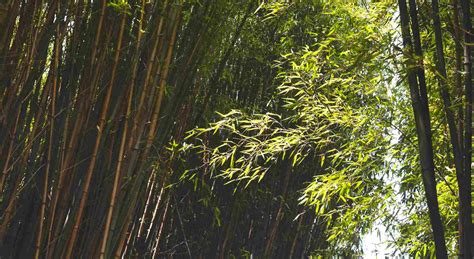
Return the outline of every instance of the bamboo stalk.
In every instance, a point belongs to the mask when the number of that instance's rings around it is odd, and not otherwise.
[[[181,13],[181,4],[177,11],[177,15],[175,19],[174,26],[172,32],[171,37],[166,56],[162,72],[160,76],[159,91],[151,118],[150,128],[149,129],[148,134],[145,145],[143,154],[143,158],[147,157],[152,144],[152,142],[156,134],[156,130],[158,123],[158,117],[160,113],[162,101],[163,101],[164,91],[166,86],[171,60],[173,53],[176,36]]]
[[[117,190],[119,189],[119,181],[121,174],[122,164],[124,156],[125,146],[126,141],[129,118],[131,112],[132,98],[134,91],[135,80],[137,72],[137,68],[138,62],[135,62],[132,71],[132,77],[130,83],[127,105],[125,123],[123,127],[123,131],[121,140],[120,147],[116,169],[114,174],[114,178],[113,189],[111,194],[111,198],[108,211],[107,216],[105,227],[100,253],[100,258],[104,258],[106,251],[108,235],[109,235],[110,227],[117,194]],[[139,25],[137,38],[136,51],[138,52],[139,47],[141,42],[142,30],[144,11],[145,2],[146,1],[142,0],[140,15],[140,21]]]
[[[44,178],[42,198],[41,205],[40,213],[39,226],[35,248],[35,258],[38,259],[40,256],[41,243],[43,234],[44,219],[45,215],[48,192],[48,184],[51,167],[53,141],[54,127],[56,99],[58,68],[59,64],[59,53],[60,43],[59,26],[58,22],[57,28],[56,41],[55,39],[54,57],[52,73],[52,87],[50,108],[50,124],[49,141],[47,157],[47,163]],[[59,10],[59,4],[58,7]]]
[[[122,44],[122,40],[125,26],[126,17],[123,13],[122,16],[119,34],[114,60],[112,68],[112,72],[110,81],[103,105],[100,117],[98,124],[98,131],[95,144],[94,149],[88,169],[86,173],[84,185],[81,198],[79,205],[77,214],[75,220],[73,231],[69,240],[65,254],[67,258],[71,257],[73,248],[75,243],[82,218],[82,216],[89,191],[89,188],[97,157],[98,152],[100,145],[106,121],[106,117],[114,83],[116,71],[120,54]]]
[[[57,222],[61,222],[62,216],[65,213],[59,212],[58,216],[56,212],[60,197],[63,192],[66,178],[66,174],[69,170],[72,163],[71,162],[77,142],[77,138],[83,121],[83,111],[82,111],[73,125],[70,139],[66,149],[64,149],[64,158],[58,171],[59,178],[55,187],[57,189],[53,194],[50,217],[49,235],[48,240],[48,248],[47,257],[50,256],[49,252],[54,249],[52,242],[53,240],[58,238],[59,231],[62,226]],[[101,1],[101,9],[92,51],[90,63],[90,75],[92,72],[92,68],[95,62],[96,53],[103,26],[103,22],[105,14],[106,1]],[[79,105],[79,110],[84,110],[85,105],[83,106]],[[65,134],[68,127],[65,127]],[[62,197],[63,201],[67,197]],[[56,222],[56,228],[53,227]],[[64,144],[66,147],[66,140]],[[75,17],[81,17],[79,15]],[[92,81],[95,82],[94,78]]]
[[[158,231],[156,240],[156,244],[152,258],[156,258],[156,256],[159,251],[159,242],[160,242],[164,227],[164,225],[166,221],[168,213],[169,203],[170,201],[169,196],[166,200],[165,207]]]
[[[156,37],[149,60],[147,61],[145,78],[144,81],[143,86],[137,107],[137,114],[134,118],[133,123],[133,127],[131,131],[131,135],[132,137],[129,142],[128,149],[130,149],[134,142],[138,143],[139,139],[137,131],[139,127],[139,119],[143,119],[141,115],[144,111],[144,106],[145,98],[148,93],[148,88],[150,84],[153,68],[154,63],[155,65],[155,59],[158,53],[159,55],[162,45],[163,45],[162,41],[162,36],[161,36],[164,23],[164,17],[166,16],[162,15],[159,21],[156,33]],[[168,0],[165,0],[163,6],[163,10],[166,10],[168,4]]]
[[[474,253],[471,249],[474,249],[474,239],[472,219],[472,165],[472,108],[473,102],[472,79],[472,50],[471,48],[473,36],[471,11],[472,3],[468,0],[461,0],[462,20],[462,25],[464,40],[464,93],[465,97],[464,124],[464,151],[463,164],[464,168],[463,173],[459,179],[459,199],[461,228],[460,257],[463,258],[472,258]]]
[[[142,235],[146,219],[146,217],[148,214],[149,207],[151,206],[151,201],[155,188],[155,182],[156,174],[157,174],[154,169],[151,174],[153,175],[149,178],[148,187],[148,193],[143,214],[142,213],[142,218],[139,225],[137,234],[136,239],[136,240],[140,240]],[[157,200],[159,201],[161,194],[161,192]]]

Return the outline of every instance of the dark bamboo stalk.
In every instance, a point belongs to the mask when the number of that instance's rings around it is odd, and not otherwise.
[[[462,20],[462,27],[464,39],[464,87],[465,101],[464,124],[465,128],[464,133],[464,170],[459,187],[460,198],[459,203],[462,213],[460,213],[461,223],[464,227],[461,238],[461,258],[472,258],[474,252],[470,250],[474,245],[473,241],[472,212],[472,202],[471,191],[472,177],[471,173],[472,167],[472,107],[473,103],[472,78],[472,52],[471,47],[473,30],[472,32],[471,13],[471,5],[469,0],[461,0]]]
[[[433,18],[433,23],[435,35],[436,49],[436,67],[439,75],[438,80],[440,84],[441,94],[444,104],[445,111],[449,128],[449,133],[453,151],[457,179],[459,191],[459,219],[460,249],[459,249],[461,257],[468,256],[465,258],[471,258],[469,245],[470,241],[466,241],[466,237],[471,235],[465,232],[470,227],[465,225],[470,223],[470,219],[466,217],[464,207],[469,205],[464,203],[470,199],[465,196],[471,196],[470,191],[466,193],[464,186],[463,188],[464,182],[463,153],[462,146],[459,142],[460,139],[457,133],[458,128],[455,123],[454,115],[451,109],[451,103],[447,85],[446,83],[447,75],[444,57],[443,42],[443,38],[441,30],[441,24],[439,14],[438,0],[432,0]]]
[[[403,44],[405,49],[406,67],[408,75],[408,80],[418,139],[418,146],[420,154],[420,162],[422,169],[422,178],[425,191],[425,195],[428,206],[431,225],[433,233],[437,258],[447,258],[447,251],[444,236],[444,231],[439,210],[436,187],[435,173],[432,144],[430,118],[428,106],[428,101],[426,89],[426,85],[424,85],[424,75],[422,70],[420,70],[422,64],[413,64],[413,55],[416,54],[418,59],[422,58],[419,36],[417,18],[416,3],[412,0],[410,0],[410,15],[409,17],[406,0],[399,0],[400,19],[401,25]],[[415,51],[413,51],[412,39],[410,31],[410,16],[411,16],[412,20],[413,38],[415,42]]]

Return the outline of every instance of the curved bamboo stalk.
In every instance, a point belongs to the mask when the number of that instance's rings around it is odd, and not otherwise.
[[[74,247],[81,221],[86,201],[88,196],[90,183],[92,178],[92,174],[94,170],[98,152],[100,145],[104,129],[105,129],[106,117],[109,105],[115,78],[116,71],[120,54],[122,44],[122,40],[125,26],[126,16],[124,13],[122,16],[119,34],[115,55],[112,68],[112,72],[110,81],[103,105],[100,117],[98,123],[98,130],[95,144],[90,163],[85,177],[83,190],[76,217],[74,225],[70,239],[69,239],[65,255],[66,255],[66,258],[71,258],[73,247]]]
[[[70,162],[74,153],[77,137],[79,134],[80,126],[82,123],[82,112],[79,117],[75,121],[71,134],[71,138],[66,146],[66,140],[64,143],[66,147],[64,157],[61,166],[58,171],[59,178],[55,187],[56,190],[53,195],[50,212],[50,220],[47,250],[47,257],[50,257],[50,251],[54,249],[52,242],[58,238],[58,231],[63,227],[58,223],[56,210],[59,202],[60,194],[62,194],[66,178],[66,174],[69,170],[71,164]],[[99,39],[102,35],[103,22],[105,15],[106,1],[100,1],[102,2],[100,14],[93,46],[90,63],[91,71],[95,61],[96,52],[98,48]],[[76,17],[81,17],[78,13]],[[67,127],[65,127],[65,134],[67,130]],[[61,219],[62,215],[59,215],[59,219]],[[79,107],[79,111],[83,108]],[[56,224],[55,230],[54,231],[55,222]],[[82,1],[78,3],[81,4]]]
[[[114,211],[117,193],[119,186],[119,181],[121,176],[121,172],[124,155],[127,132],[131,111],[132,99],[137,72],[138,62],[134,62],[134,65],[132,69],[132,75],[130,83],[129,92],[127,102],[127,107],[125,117],[125,122],[123,127],[123,131],[120,143],[120,147],[116,169],[114,174],[114,178],[113,187],[110,200],[103,237],[101,243],[100,258],[104,258],[106,252],[108,236],[109,234],[112,219],[112,215]],[[144,14],[145,0],[142,0],[140,15],[140,19],[137,38],[136,49],[137,54],[141,43],[142,32],[143,18]]]

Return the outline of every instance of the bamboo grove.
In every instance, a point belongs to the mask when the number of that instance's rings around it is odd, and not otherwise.
[[[390,243],[395,251],[417,257],[473,257],[472,214],[472,0],[299,1],[209,0],[0,0],[0,258],[232,258],[298,258],[310,256],[362,256],[363,236],[380,224],[393,234]]]

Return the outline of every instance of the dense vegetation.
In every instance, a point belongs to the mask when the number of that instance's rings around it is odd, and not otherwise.
[[[474,243],[472,217],[472,51],[474,40],[471,19],[474,4],[468,0],[290,1],[222,0],[49,0],[0,0],[0,258],[150,258],[173,257],[206,258],[254,257],[259,258],[297,258],[313,256],[362,257],[362,237],[376,226],[384,226],[391,237],[386,237],[394,251],[416,257],[473,258]]]

